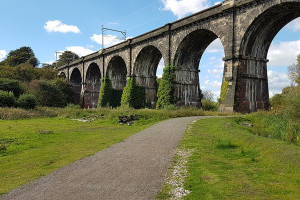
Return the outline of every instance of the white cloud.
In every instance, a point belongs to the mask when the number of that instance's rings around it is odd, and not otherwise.
[[[207,88],[220,88],[222,83],[223,82],[220,82],[216,80],[213,81],[209,80],[205,80],[204,82],[204,86]]]
[[[202,86],[200,85],[202,93],[203,92],[208,92],[212,94],[214,102],[215,101],[217,101],[217,100],[220,96],[220,90],[214,90],[208,89],[204,86]]]
[[[189,14],[198,12],[204,9],[209,7],[210,5],[208,1],[209,0],[161,0],[161,1],[164,5],[164,10],[168,10],[172,12],[177,18],[181,18]]]
[[[206,51],[209,53],[216,53],[224,51],[224,49],[220,39],[218,39],[214,40],[207,48]]]
[[[163,58],[162,58],[159,63],[157,70],[163,70],[165,66]]]
[[[208,69],[208,73],[212,75],[216,78],[221,78],[223,74],[223,69],[219,69],[221,68],[217,69]]]
[[[218,59],[217,58],[216,56],[213,56],[209,58],[210,61],[214,61]]]
[[[107,24],[112,25],[119,25],[119,23],[117,22],[110,22]]]
[[[68,46],[70,47],[66,47],[67,52],[68,51],[71,51],[75,53],[80,56],[80,57],[85,56],[89,54],[96,52],[90,49],[84,48],[86,47],[78,46]]]
[[[300,17],[296,19],[291,22],[286,26],[294,31],[299,31],[300,29]]]
[[[105,48],[112,46],[119,43],[123,42],[123,40],[116,36],[112,35],[104,35],[104,42]],[[101,45],[102,45],[102,36],[101,34],[97,35],[98,34],[92,34],[94,35],[90,37],[90,39]]]
[[[47,61],[49,62],[45,62],[45,64],[53,65],[52,64],[56,61]]]
[[[218,1],[213,4],[216,5],[223,3],[220,1]]]
[[[4,58],[6,57],[7,53],[5,50],[0,50],[0,61]]]
[[[268,66],[277,67],[286,67],[296,62],[297,56],[299,53],[300,55],[300,40],[296,41],[283,42],[272,44],[270,48],[267,56],[270,61],[268,64]]]
[[[215,90],[210,92],[214,95],[213,96],[214,101],[217,101],[218,98],[220,98],[220,90],[216,91]]]
[[[291,83],[289,79],[287,74],[286,73],[278,72],[270,70],[268,70],[268,75],[269,93],[270,97],[271,97],[276,94],[281,92],[283,88],[289,86]]]
[[[162,58],[159,63],[159,64],[157,68],[157,72],[156,73],[158,78],[162,78],[163,70],[165,66],[163,58]]]
[[[94,45],[86,45],[87,48],[92,49],[94,48]]]
[[[69,33],[67,32],[76,33],[80,33],[80,31],[78,27],[73,25],[68,25],[64,24],[59,20],[54,20],[52,21],[47,21],[44,27],[47,32],[54,32]]]

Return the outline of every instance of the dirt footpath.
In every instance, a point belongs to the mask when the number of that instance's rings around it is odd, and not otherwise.
[[[46,176],[14,190],[0,198],[2,200],[12,200],[16,199],[21,200],[93,200],[97,199],[110,200],[108,199],[117,200],[121,199],[132,200],[143,200],[154,199],[162,186],[169,167],[171,165],[174,154],[186,128],[188,123],[196,119],[200,119],[205,117],[188,117],[167,120],[159,123],[151,127],[132,136],[124,141],[110,147],[92,156],[85,158],[58,170]]]

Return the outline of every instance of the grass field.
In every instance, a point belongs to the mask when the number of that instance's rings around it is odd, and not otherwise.
[[[0,195],[9,191],[32,180],[36,179],[64,166],[84,157],[91,155],[119,142],[159,121],[170,118],[190,116],[213,115],[229,115],[224,113],[208,112],[194,108],[180,108],[172,110],[161,110],[145,109],[137,110],[125,108],[112,109],[106,108],[96,109],[60,108],[54,108],[41,107],[31,110],[27,110],[16,108],[0,108]],[[134,115],[139,119],[132,126],[118,125],[118,115]],[[90,122],[81,122],[71,120],[74,118],[92,118],[97,115],[97,120]]]
[[[0,120],[0,194],[5,193],[19,186],[44,175],[84,157],[94,154],[146,128],[160,120],[151,118],[138,120],[137,123],[130,126],[124,125],[120,125],[115,121],[111,119],[103,119],[99,118],[91,122],[84,122],[76,121],[66,118],[54,118],[43,118],[15,120]]]
[[[200,120],[194,124],[190,130],[186,131],[184,138],[180,145],[180,150],[193,152],[189,158],[187,163],[188,175],[185,179],[184,188],[192,192],[184,198],[197,200],[202,199],[294,199],[300,199],[300,147],[294,144],[274,139],[253,135],[251,128],[240,126],[240,118],[213,118],[211,119]],[[168,199],[171,186],[166,184],[158,197],[161,199]],[[175,159],[174,163],[179,162]]]

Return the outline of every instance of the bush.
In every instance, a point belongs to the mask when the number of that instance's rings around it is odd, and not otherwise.
[[[36,99],[34,95],[30,94],[23,94],[18,98],[17,102],[17,106],[21,108],[27,109],[31,109],[35,108],[37,103],[36,104]]]
[[[216,102],[210,101],[211,100],[202,99],[201,104],[202,102],[202,109],[208,111],[216,111],[218,110],[218,106]]]
[[[121,105],[121,101],[123,90],[118,90],[112,89],[111,92],[111,99],[110,106],[112,106],[114,108],[119,107]]]
[[[293,88],[293,90],[285,95],[285,101],[284,112],[294,120],[297,120],[300,124],[300,86]]]
[[[132,76],[131,76],[126,85],[123,91],[123,93],[121,99],[121,106],[126,107],[131,107],[137,109],[144,108],[146,103],[146,95],[145,88],[137,85],[135,79],[135,75],[134,75]]]
[[[135,85],[134,89],[133,94],[135,94],[132,102],[132,107],[136,109],[138,109],[145,108],[146,104],[146,94],[145,87],[141,86]]]
[[[105,76],[107,77],[102,78],[101,81],[101,85],[99,94],[98,107],[103,107],[110,106],[112,97],[111,91],[112,93],[112,84],[109,78],[109,77]]]
[[[116,90],[112,88],[112,84],[109,78],[107,76],[101,80],[101,86],[100,90],[99,95],[98,107],[103,107],[110,106],[114,108],[115,108],[121,105],[121,99],[123,91],[121,90]]]
[[[0,107],[13,107],[15,104],[15,98],[13,92],[9,92],[1,90],[0,91]]]
[[[57,79],[54,79],[52,83],[62,92],[63,96],[64,99],[66,103],[71,104],[69,103],[74,103],[75,95],[74,91],[72,89],[71,83],[70,85],[66,80],[59,78],[55,78]]]
[[[37,104],[41,106],[58,107],[65,107],[67,104],[65,97],[62,91],[54,84],[50,81],[41,80],[43,81],[33,80],[29,85],[29,93],[34,95],[36,97],[37,103]]]
[[[270,102],[272,109],[281,109],[284,104],[284,96],[281,94],[275,94],[270,100]]]
[[[158,99],[156,107],[158,108],[156,109],[160,109],[170,105],[175,104],[174,92],[174,88],[173,84],[175,75],[175,67],[170,65],[170,66],[165,67],[163,70],[163,75],[161,80],[160,81],[157,95]]]
[[[11,79],[5,78],[0,78],[0,90],[6,91],[9,92],[11,91],[16,97],[20,97],[18,96],[23,93],[23,90],[20,85],[19,81]]]

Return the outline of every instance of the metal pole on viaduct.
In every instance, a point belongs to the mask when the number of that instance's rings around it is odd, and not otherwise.
[[[267,54],[271,43],[276,34],[288,23],[300,16],[300,0],[227,0],[220,4],[212,7],[154,30],[121,43],[86,56],[58,69],[60,75],[65,75],[73,85],[75,91],[78,95],[78,100],[84,97],[84,108],[95,108],[97,104],[101,77],[108,75],[112,82],[114,89],[122,90],[126,84],[127,77],[135,73],[137,83],[145,87],[147,99],[155,105],[156,95],[155,83],[157,66],[162,57],[166,65],[172,64],[176,67],[176,71],[174,83],[175,95],[178,100],[178,105],[186,105],[197,106],[201,105],[198,67],[202,55],[209,44],[219,37],[224,48],[225,58],[221,98],[220,111],[229,112],[252,112],[259,109],[268,110],[270,106],[267,72]]]

